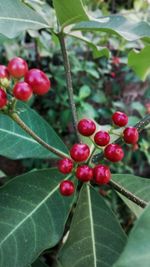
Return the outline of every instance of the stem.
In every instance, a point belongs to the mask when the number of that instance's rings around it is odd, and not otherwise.
[[[80,142],[80,136],[78,132],[77,125],[78,121],[77,117],[77,113],[75,104],[73,96],[74,95],[73,90],[72,79],[71,74],[71,70],[70,63],[68,57],[65,42],[64,35],[62,32],[58,34],[58,36],[61,48],[64,64],[65,72],[66,76],[66,80],[68,93],[69,101],[72,115],[73,121],[73,125],[78,142]]]
[[[117,183],[115,181],[111,180],[109,183],[110,186],[123,195],[136,204],[142,208],[145,208],[146,207],[148,203],[140,199],[140,198],[133,194],[129,191],[125,189],[125,188],[121,186]]]
[[[14,121],[27,133],[35,140],[44,147],[51,152],[55,154],[59,157],[61,158],[68,157],[68,155],[62,152],[61,152],[55,148],[51,146],[48,144],[32,131],[21,119],[17,114],[18,113],[14,113],[7,115]]]
[[[138,132],[141,132],[149,123],[150,125],[150,114],[146,116],[133,127],[137,128]],[[100,160],[103,159],[103,152],[95,155],[94,156],[92,160],[92,162],[96,164],[99,163]],[[119,145],[124,144],[124,142],[122,138],[121,137],[117,139],[114,143],[119,144]]]

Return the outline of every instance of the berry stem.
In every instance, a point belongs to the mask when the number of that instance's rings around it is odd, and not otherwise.
[[[135,195],[131,193],[131,192],[127,190],[123,187],[119,185],[119,184],[112,180],[108,182],[110,183],[109,184],[110,186],[121,194],[123,195],[136,204],[142,208],[145,208],[146,207],[148,203],[144,201]]]
[[[51,152],[55,154],[59,157],[61,158],[68,157],[68,155],[60,151],[53,147],[48,144],[35,133],[26,125],[18,115],[17,113],[12,113],[10,114],[11,113],[7,114],[10,118],[14,121],[27,133],[35,140],[44,147]]]
[[[78,121],[77,117],[77,113],[75,104],[74,99],[74,95],[72,82],[71,69],[69,60],[67,52],[66,47],[64,36],[64,35],[61,31],[58,35],[59,40],[61,48],[64,64],[65,72],[66,76],[66,80],[68,93],[69,101],[72,115],[73,121],[73,125],[76,135],[77,141],[80,142],[80,136],[78,132],[77,125]]]
[[[134,127],[137,128],[138,132],[141,132],[146,126],[150,124],[150,114],[146,116],[135,125]],[[93,156],[92,161],[92,162],[96,164],[99,163],[100,160],[103,159],[103,152],[98,154],[97,154]],[[119,145],[124,144],[124,141],[121,137],[117,139],[114,143],[119,144]]]

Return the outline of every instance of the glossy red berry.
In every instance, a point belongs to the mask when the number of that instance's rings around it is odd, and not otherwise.
[[[78,166],[76,172],[76,177],[83,182],[87,182],[93,179],[93,169],[86,165],[81,165],[83,166]]]
[[[8,68],[4,65],[0,65],[0,78],[5,78],[9,79],[9,75]]]
[[[25,81],[31,86],[34,93],[38,95],[42,95],[46,94],[49,90],[51,86],[50,80],[48,78],[46,74],[42,71],[38,69],[33,69],[29,70],[25,76]]]
[[[28,66],[26,61],[23,59],[19,57],[14,57],[16,58],[11,59],[8,64],[8,70],[12,77],[13,76],[15,78],[20,78],[22,77],[26,75],[24,74],[26,74],[28,70]]]
[[[13,94],[15,98],[20,100],[23,101],[27,101],[32,97],[32,93],[33,95],[32,89],[28,83],[24,82],[19,82],[14,86],[13,93]]]
[[[115,72],[111,72],[110,75],[113,79],[114,78],[116,77],[116,73]]]
[[[110,144],[105,148],[104,153],[105,157],[109,160],[113,162],[117,162],[122,160],[124,156],[124,153],[122,147],[117,144]]]
[[[109,136],[108,132],[104,131],[100,130],[102,131],[99,131],[95,134],[94,139],[95,143],[100,146],[104,146],[108,145],[108,144],[110,141],[110,134]]]
[[[73,160],[77,162],[82,162],[87,160],[90,154],[90,150],[87,144],[74,144],[71,149],[70,152],[70,154]]]
[[[72,171],[73,167],[73,161],[72,160],[68,158],[64,158],[64,159],[59,160],[58,164],[58,168],[61,173],[66,174],[70,173]]]
[[[59,189],[61,194],[64,196],[70,196],[74,193],[75,189],[74,183],[73,182],[68,180],[65,180],[61,182],[60,185]]]
[[[112,117],[112,119],[115,125],[120,126],[118,127],[123,127],[127,125],[128,121],[128,117],[125,113],[117,111],[117,112],[114,113]]]
[[[95,183],[99,185],[106,184],[110,181],[111,177],[111,173],[109,167],[105,165],[99,164],[101,165],[97,165],[94,169],[93,171],[94,173],[94,179]]]
[[[7,95],[5,91],[1,88],[0,89],[0,109],[1,109],[6,106],[7,102]]]
[[[128,127],[124,130],[123,135],[124,141],[129,144],[136,144],[139,138],[139,135],[137,129],[134,127]]]
[[[88,119],[83,119],[81,120],[80,120],[77,126],[78,128],[79,133],[83,135],[84,136],[90,136],[94,133],[96,129],[96,125],[92,120]]]

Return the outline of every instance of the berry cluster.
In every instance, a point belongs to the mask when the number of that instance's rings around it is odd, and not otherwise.
[[[19,57],[15,57],[9,61],[8,66],[0,65],[0,109],[4,108],[7,105],[8,101],[7,90],[10,95],[11,95],[16,99],[23,101],[27,101],[31,98],[33,94],[42,95],[46,94],[50,88],[51,86],[50,80],[48,78],[46,74],[42,71],[38,69],[31,69],[29,70],[27,62],[23,59]],[[9,89],[11,83],[12,90]]]
[[[79,144],[74,144],[70,150],[70,154],[71,158],[65,158],[59,161],[58,168],[60,172],[66,175],[71,173],[75,175],[77,179],[83,182],[87,182],[92,181],[97,184],[100,185],[106,184],[110,181],[111,177],[111,173],[109,167],[103,164],[99,164],[94,167],[89,166],[90,159],[92,154],[90,156],[90,149],[88,145],[81,143],[77,143]],[[104,157],[108,160],[112,162],[117,162],[122,160],[124,156],[124,152],[121,146],[117,144],[110,143],[110,133],[116,134],[111,130],[107,132],[102,130],[96,132],[96,126],[95,122],[89,119],[81,119],[78,124],[78,130],[81,135],[91,138],[91,139],[94,144],[96,148],[103,148]],[[120,136],[124,139],[125,143],[135,145],[137,142],[139,137],[137,129],[134,127],[126,127],[123,131]],[[112,119],[114,125],[121,127],[125,127],[128,123],[128,117],[125,113],[117,111],[113,114]],[[65,180],[60,183],[60,190],[61,194],[65,196],[69,196],[73,194],[75,190],[75,187],[73,182],[69,180]],[[91,137],[93,134],[93,138]]]

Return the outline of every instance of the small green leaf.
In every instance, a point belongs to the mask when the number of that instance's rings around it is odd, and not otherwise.
[[[13,38],[23,31],[30,29],[36,30],[49,27],[45,20],[37,13],[19,0],[11,1],[13,0],[1,0],[0,3],[0,33],[10,38]]]
[[[5,186],[0,189],[0,230],[0,267],[25,267],[33,262],[43,250],[55,246],[60,239],[63,233],[65,224],[72,201],[72,197],[66,198],[62,197],[59,191],[59,183],[63,177],[56,169],[47,169],[46,170],[34,171],[20,176],[14,179]]]
[[[122,186],[129,191],[138,197],[147,202],[150,202],[150,180],[145,178],[140,177],[128,174],[114,174],[112,178],[115,182],[116,182],[121,186]],[[127,205],[134,213],[138,218],[144,210],[138,206],[134,203],[122,195],[120,193],[119,195]]]
[[[85,85],[84,85],[80,88],[79,95],[80,99],[84,99],[88,97],[91,93],[91,90],[89,86]]]
[[[149,61],[150,55],[150,46],[146,46],[146,47],[139,52],[139,51],[134,50],[129,53],[128,58],[128,64],[135,72],[139,78],[140,78],[144,81],[150,73],[150,59]]]
[[[129,41],[133,41],[144,37],[149,37],[150,39],[150,25],[146,22],[142,21],[142,22],[133,21],[123,16],[119,16],[115,16],[105,17],[105,18],[82,22],[78,23],[74,26],[72,30],[93,31],[100,31],[114,34],[115,33],[119,35],[125,39]]]
[[[125,245],[126,241],[126,237],[117,220],[114,215],[105,203],[103,199],[93,188],[88,185],[84,185],[79,198],[73,219],[68,239],[64,246],[60,251],[59,255],[58,260],[63,267],[73,266],[80,267],[90,266],[91,267],[103,267],[110,266],[116,261],[123,249]]]
[[[23,130],[11,119],[8,116],[0,114],[0,154],[9,158],[15,159],[32,158],[47,158],[51,157],[56,158],[57,156],[53,154],[46,149],[38,143],[29,135]],[[17,108],[22,109],[20,115],[21,119],[39,136],[50,145],[56,148],[66,154],[68,153],[67,148],[49,124],[39,115],[33,110],[28,107],[28,106],[23,104],[19,104]]]
[[[150,239],[149,241],[150,233],[150,206],[148,206],[140,217],[136,222],[134,227],[131,232],[126,246],[118,261],[112,266],[117,267],[135,267],[133,266],[139,267],[143,266],[144,267],[149,267],[150,265]]]

